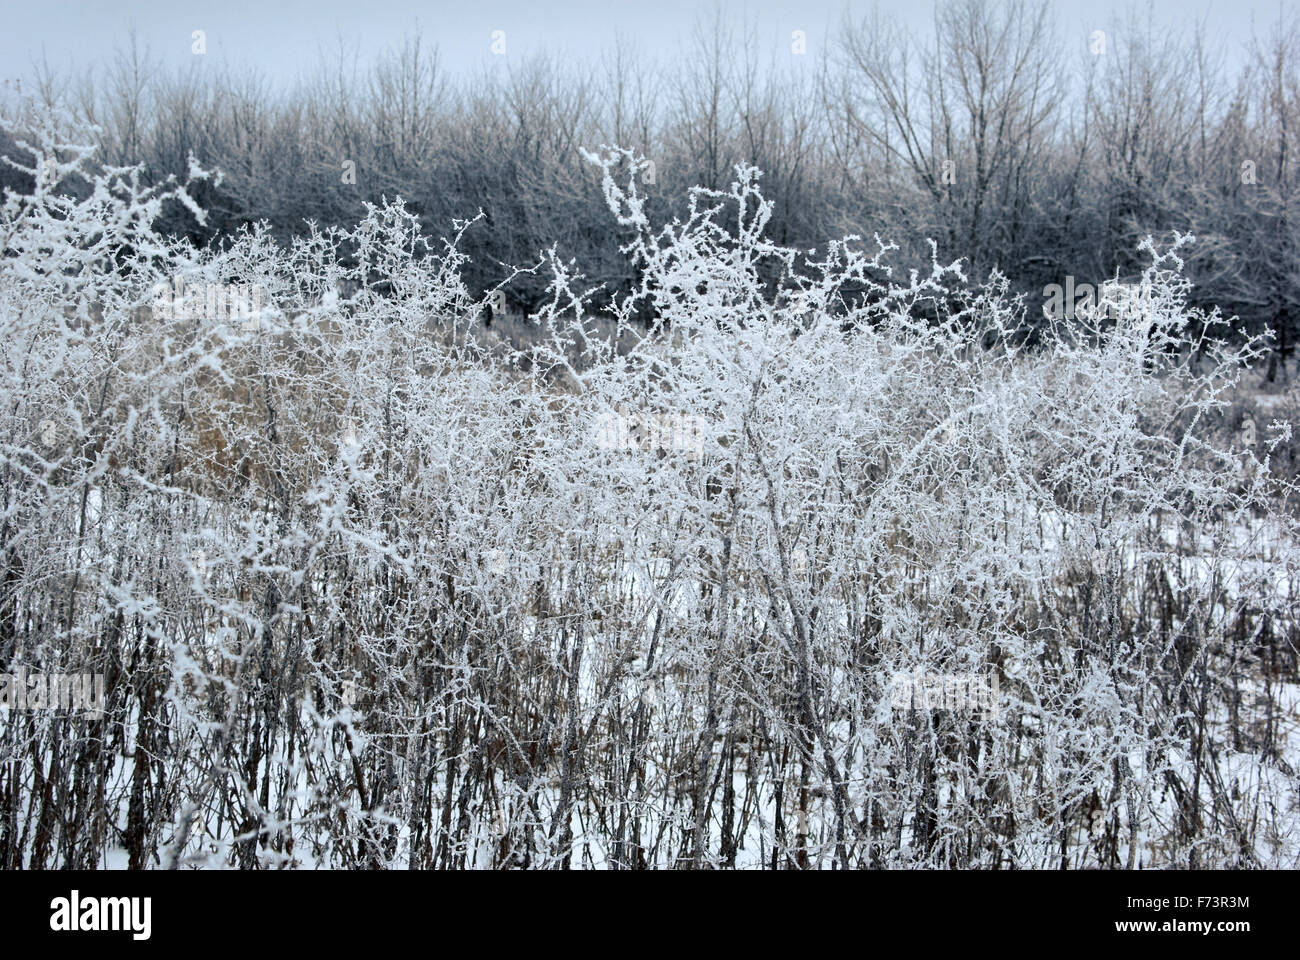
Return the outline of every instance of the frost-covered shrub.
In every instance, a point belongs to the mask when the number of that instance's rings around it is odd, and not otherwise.
[[[457,237],[432,250],[400,201],[373,208],[354,230],[316,231],[283,250],[255,227],[218,250],[193,251],[151,235],[159,204],[183,188],[141,194],[131,171],[94,170],[89,155],[48,142],[93,187],[83,199],[7,197],[0,221],[0,317],[5,337],[0,669],[104,673],[107,705],[103,719],[30,711],[0,716],[0,855],[7,866],[99,866],[122,850],[129,865],[531,866],[1294,866],[1297,852],[1293,750],[1275,721],[1295,700],[1293,645],[1293,518],[1280,510],[1266,452],[1288,429],[1262,430],[1261,461],[1205,429],[1257,346],[1210,339],[1223,325],[1189,311],[1176,252],[1149,250],[1147,313],[1063,319],[1046,346],[1024,347],[1022,310],[1000,278],[973,288],[955,263],[901,279],[889,271],[889,245],[846,240],[815,254],[781,248],[763,238],[770,209],[748,167],[728,192],[694,191],[685,219],[653,229],[620,153],[601,155],[606,199],[643,284],[606,319],[590,316],[577,267],[548,258],[552,293],[523,349],[492,342],[461,279]],[[253,319],[149,309],[178,275],[195,290],[258,284],[271,303]],[[903,707],[894,686],[902,678],[982,678],[997,704]],[[690,422],[689,442],[647,424]],[[637,442],[609,443],[610,422]]]

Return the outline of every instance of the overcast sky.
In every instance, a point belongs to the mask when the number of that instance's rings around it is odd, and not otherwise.
[[[596,61],[620,31],[650,57],[669,59],[690,50],[692,25],[715,6],[706,0],[289,0],[0,0],[0,77],[28,77],[33,60],[45,56],[53,66],[82,68],[104,62],[134,27],[142,44],[166,64],[208,67],[257,65],[272,81],[289,81],[318,62],[323,51],[337,49],[340,34],[356,45],[363,64],[418,24],[427,40],[436,44],[449,75],[498,68],[512,60],[546,49],[575,63]],[[1278,0],[1153,0],[1148,6],[1157,25],[1179,26],[1204,17],[1209,37],[1223,48],[1229,65],[1238,62],[1256,19],[1261,32],[1277,15]],[[810,58],[816,58],[826,33],[839,21],[845,0],[733,0],[721,4],[729,21],[753,23],[773,51],[788,51],[792,30],[805,30]],[[1112,29],[1123,3],[1054,1],[1065,32],[1082,46],[1093,29]],[[911,27],[923,30],[933,13],[933,3],[923,0],[880,0],[881,9]],[[202,61],[191,53],[191,33],[200,29],[206,31],[207,57]],[[492,32],[505,30],[506,57],[491,54]],[[859,2],[849,6],[864,13],[872,5]]]

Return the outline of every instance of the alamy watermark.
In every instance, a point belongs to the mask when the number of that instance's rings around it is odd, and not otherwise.
[[[68,897],[57,897],[51,900],[50,930],[57,932],[98,932],[121,931],[130,932],[135,941],[149,940],[151,936],[151,913],[152,901],[150,897],[105,897],[83,896],[74,888]]]
[[[641,450],[653,452],[659,450],[684,453],[690,459],[701,459],[704,449],[704,421],[700,416],[677,413],[642,412],[619,409],[613,413],[601,415],[596,426],[596,440],[601,449],[627,451]]]
[[[999,711],[999,682],[996,671],[987,677],[975,673],[931,674],[918,670],[910,674],[899,672],[893,675],[890,687],[891,708],[902,710],[915,709],[919,710],[986,713],[995,720]]]
[[[1044,304],[1043,311],[1045,317],[1054,320],[1083,318],[1130,319],[1146,317],[1152,312],[1152,293],[1150,282],[1128,283],[1109,280],[1097,286],[1090,283],[1076,284],[1074,276],[1068,275],[1064,284],[1048,284],[1043,289]]]
[[[176,275],[171,284],[157,284],[153,289],[152,313],[156,319],[175,320],[239,321],[246,332],[259,329],[262,311],[270,304],[269,292],[263,284],[227,284],[187,283],[182,276]]]
[[[0,713],[46,710],[59,710],[83,714],[92,720],[103,717],[105,690],[103,674],[49,674],[20,670],[15,674],[0,674]]]

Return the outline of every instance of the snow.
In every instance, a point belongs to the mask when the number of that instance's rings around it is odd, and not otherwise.
[[[4,326],[4,550],[12,664],[61,672],[114,671],[106,730],[71,717],[0,717],[0,760],[59,751],[65,786],[104,796],[101,827],[70,840],[80,861],[121,867],[134,841],[149,863],[205,868],[656,866],[784,866],[1059,867],[1063,835],[1070,866],[1295,866],[1300,858],[1300,694],[1294,673],[1296,530],[1282,479],[1205,428],[1257,344],[1193,353],[1176,253],[1147,247],[1151,315],[1141,323],[1063,320],[1058,343],[1017,348],[1017,310],[997,281],[974,287],[954,263],[904,281],[888,276],[889,245],[836,244],[820,263],[763,238],[770,208],[750,167],[725,191],[695,191],[683,219],[652,229],[634,182],[617,182],[618,154],[591,154],[659,325],[618,350],[587,310],[585,281],[552,256],[552,297],[518,347],[484,340],[454,241],[434,250],[399,201],[371,208],[355,230],[321,232],[281,250],[257,227],[220,249],[193,251],[149,231],[160,203],[184,185],[145,191],[126,173],[86,169],[96,188],[78,203],[44,180],[33,203],[0,206],[0,321]],[[210,283],[260,284],[274,301],[251,328],[150,314],[151,290],[183,272]],[[890,678],[997,676],[999,710],[890,708]],[[150,782],[147,836],[127,841],[137,774]],[[962,292],[936,324],[917,322],[918,307],[955,283]],[[30,765],[19,777],[14,818],[39,813]],[[75,140],[53,122],[33,148],[52,157]],[[111,744],[99,769],[77,761],[89,742]],[[103,309],[84,329],[63,321],[90,302]],[[844,306],[844,289],[875,275],[865,296]],[[1179,826],[1196,790],[1199,821],[1191,833]],[[118,243],[130,247],[128,270],[107,267]],[[371,293],[372,274],[391,281],[391,298]],[[616,334],[637,304],[612,307]]]

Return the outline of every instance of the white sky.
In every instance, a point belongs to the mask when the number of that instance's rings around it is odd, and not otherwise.
[[[0,0],[0,78],[29,77],[32,61],[44,55],[53,66],[83,68],[107,61],[133,25],[142,44],[168,65],[257,67],[272,81],[287,82],[319,61],[322,52],[337,49],[340,34],[357,45],[362,66],[418,23],[427,41],[437,44],[446,71],[453,76],[484,67],[494,70],[512,59],[545,49],[575,64],[595,62],[620,31],[647,56],[666,60],[690,53],[693,23],[720,3],[727,18],[737,24],[749,19],[775,51],[787,52],[793,29],[807,31],[809,60],[820,54],[826,30],[838,24],[845,0],[445,0],[72,0]],[[1279,0],[1139,0],[1158,25],[1181,26],[1204,17],[1211,40],[1221,45],[1229,65],[1238,62],[1256,19],[1261,31],[1278,16]],[[1081,46],[1093,29],[1112,29],[1123,3],[1053,0],[1059,19]],[[928,0],[880,0],[880,9],[914,29],[925,29],[934,9]],[[506,30],[507,57],[494,57],[489,50],[492,30]],[[207,60],[191,54],[191,31],[206,31]],[[866,13],[872,4],[854,1],[850,8]]]

